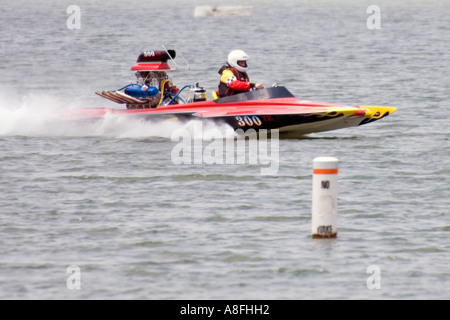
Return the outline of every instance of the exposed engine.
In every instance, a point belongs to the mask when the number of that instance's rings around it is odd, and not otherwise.
[[[170,71],[171,69],[168,63],[169,58],[172,62],[176,55],[175,50],[166,50],[164,51],[146,51],[140,54],[136,63],[130,69],[135,72],[136,82],[128,85],[116,91],[97,91],[96,94],[118,103],[126,104],[127,109],[137,109],[156,108],[162,105],[169,105],[173,104],[194,102],[206,100],[205,95],[205,90],[197,84],[185,86],[181,90],[174,86],[166,71]],[[179,95],[185,88],[190,88],[189,95],[184,101]]]

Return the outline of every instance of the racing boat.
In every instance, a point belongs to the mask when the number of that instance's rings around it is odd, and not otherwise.
[[[118,116],[135,117],[151,122],[177,119],[181,121],[196,119],[228,124],[235,130],[241,129],[245,131],[251,129],[257,131],[278,129],[280,134],[291,136],[302,136],[308,134],[364,125],[378,120],[395,112],[397,108],[386,106],[351,106],[302,100],[294,96],[286,87],[275,85],[271,87],[237,94],[225,97],[217,97],[217,92],[213,90],[211,100],[207,100],[205,89],[197,83],[185,86],[180,89],[174,85],[165,72],[171,70],[168,61],[174,61],[176,54],[176,50],[168,50],[164,46],[162,51],[148,51],[141,53],[131,70],[136,72],[137,81],[122,88],[114,91],[96,91],[97,95],[126,106],[126,108],[112,108],[82,109],[72,112],[72,116],[84,119],[88,118],[95,119],[113,114]]]

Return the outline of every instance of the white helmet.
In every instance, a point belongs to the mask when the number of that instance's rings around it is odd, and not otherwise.
[[[236,69],[241,72],[246,72],[248,68],[246,61],[250,59],[250,58],[244,51],[240,50],[232,50],[228,55],[227,61],[230,66]],[[245,61],[245,65],[244,67],[238,64],[238,61]]]

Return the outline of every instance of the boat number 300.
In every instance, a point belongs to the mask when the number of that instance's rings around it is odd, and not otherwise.
[[[236,116],[235,118],[237,121],[239,126],[251,126],[255,125],[256,126],[260,126],[262,125],[262,121],[260,120],[258,116],[246,116],[240,117],[242,116]]]

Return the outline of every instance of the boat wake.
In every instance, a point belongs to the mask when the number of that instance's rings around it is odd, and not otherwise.
[[[66,116],[68,112],[80,108],[72,103],[53,96],[32,94],[22,97],[13,97],[0,94],[0,136],[60,137],[98,137],[139,139],[144,138],[162,138],[171,139],[175,135],[179,136],[180,132],[187,133],[194,139],[208,139],[211,134],[216,137],[221,136],[225,138],[235,134],[233,129],[225,124],[206,123],[199,120],[180,121],[176,117],[161,122],[138,119],[117,114],[107,114],[101,118],[91,119],[71,119]]]

